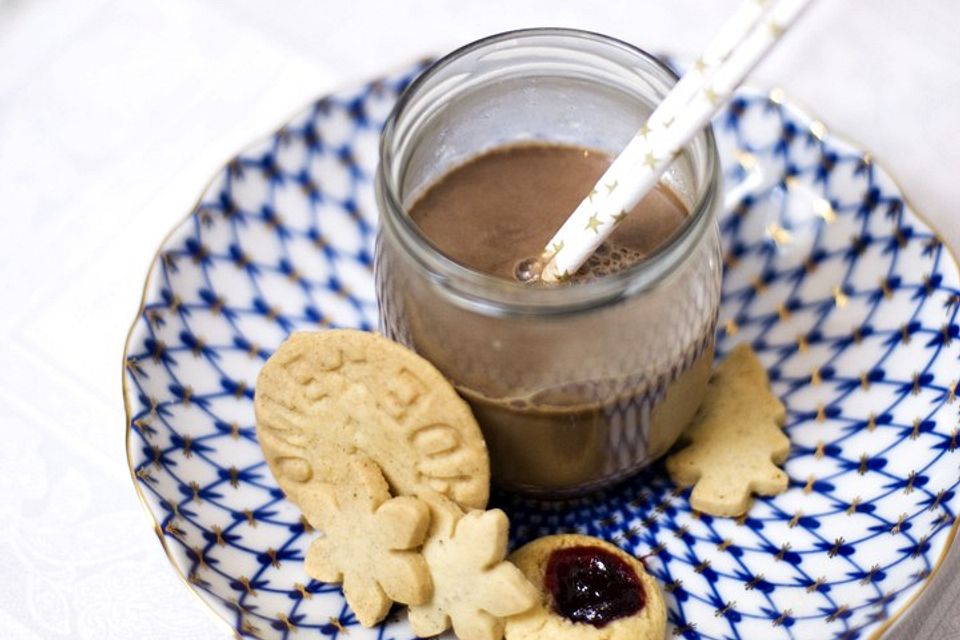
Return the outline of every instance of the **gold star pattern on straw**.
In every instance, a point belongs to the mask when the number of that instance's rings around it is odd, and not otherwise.
[[[543,274],[543,281],[554,281],[564,266],[576,272],[613,228],[612,220],[619,221],[617,212],[625,202],[635,202],[657,184],[657,180],[690,141],[696,137],[728,100],[731,93],[755,66],[777,43],[781,34],[789,28],[812,0],[790,0],[770,13],[765,8],[774,4],[766,0],[746,0],[692,65],[688,73],[677,82],[605,173],[603,178],[567,219],[571,225],[563,225],[556,236],[570,239],[567,246]],[[782,104],[782,91],[774,90],[769,93],[770,104]],[[785,243],[788,237],[786,232],[778,232],[775,238]],[[595,211],[602,223],[586,220]],[[749,170],[752,164],[748,161],[743,169]]]
[[[611,216],[613,221],[618,224],[627,217],[628,213],[624,208],[620,212]]]
[[[590,230],[598,234],[601,224],[597,214],[595,212],[589,219],[585,228],[585,230]]]

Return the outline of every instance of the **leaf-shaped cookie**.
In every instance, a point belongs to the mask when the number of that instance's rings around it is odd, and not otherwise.
[[[308,575],[325,582],[342,582],[345,598],[363,625],[371,626],[384,619],[393,601],[408,604],[422,604],[430,599],[432,588],[429,570],[424,558],[417,550],[423,542],[429,528],[430,510],[423,501],[410,496],[391,498],[387,484],[376,464],[368,458],[359,454],[351,457],[347,465],[351,477],[335,485],[323,484],[314,494],[314,500],[306,514],[311,524],[323,532],[324,536],[312,542],[307,552],[305,566]]]
[[[378,464],[395,495],[417,495],[425,491],[437,491],[466,508],[484,508],[488,500],[490,472],[486,444],[470,409],[436,368],[413,352],[377,334],[349,329],[292,334],[267,361],[257,379],[255,401],[257,435],[269,466],[284,492],[305,511],[304,496],[310,496],[312,482],[331,483],[349,453],[360,450]]]
[[[785,418],[785,407],[771,392],[766,370],[748,345],[742,344],[730,352],[713,374],[699,411],[681,438],[691,444],[667,458],[666,467],[673,481],[682,486],[695,485],[690,498],[695,509],[718,516],[737,516],[746,512],[752,500],[751,494],[774,495],[785,490],[788,483],[787,475],[777,466],[785,460],[789,450],[789,441],[781,428]]]
[[[427,604],[409,606],[409,619],[414,632],[421,637],[437,635],[452,627],[459,640],[500,640],[504,629],[503,618],[529,610],[538,600],[538,591],[513,564],[505,561],[509,522],[502,510],[462,512],[456,504],[440,495],[423,495],[423,500],[429,504],[432,518],[430,530],[422,552],[429,566],[434,587],[433,597]]]

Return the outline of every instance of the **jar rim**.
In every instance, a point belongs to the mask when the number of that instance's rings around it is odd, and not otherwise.
[[[406,109],[442,70],[471,53],[520,39],[526,44],[531,40],[545,37],[587,41],[627,53],[672,84],[678,80],[676,73],[650,53],[617,38],[590,31],[568,28],[529,28],[498,33],[467,44],[438,59],[420,74],[403,92],[394,106],[381,132],[375,190],[381,213],[381,222],[395,232],[404,248],[438,285],[447,290],[459,305],[487,313],[505,315],[536,315],[574,312],[607,304],[657,286],[693,251],[712,222],[714,208],[720,192],[720,165],[712,127],[708,124],[687,147],[700,142],[705,148],[705,180],[701,181],[686,221],[670,238],[643,260],[620,271],[592,280],[549,287],[534,287],[487,274],[458,263],[444,254],[410,217],[401,200],[394,170],[393,142]]]

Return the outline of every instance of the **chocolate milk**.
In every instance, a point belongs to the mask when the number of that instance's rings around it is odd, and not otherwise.
[[[549,240],[609,166],[611,159],[607,154],[571,146],[530,144],[502,147],[480,156],[452,170],[417,199],[408,212],[424,233],[444,254],[464,266],[505,279],[517,278],[517,265],[528,258],[539,255]],[[645,197],[573,278],[574,282],[590,280],[620,270],[641,260],[655,251],[682,223],[688,214],[686,208],[668,188],[659,186]]]
[[[413,265],[388,249],[377,262],[382,316],[386,335],[414,348],[447,375],[474,410],[489,445],[494,482],[508,488],[556,494],[589,489],[623,477],[666,452],[697,409],[708,378],[712,359],[715,313],[702,311],[710,299],[689,294],[714,277],[704,250],[693,261],[694,266],[665,288],[578,314],[537,319],[488,315],[449,302],[440,284],[411,277]],[[453,169],[415,196],[405,208],[435,249],[461,265],[504,280],[516,280],[518,264],[538,254],[612,161],[607,154],[573,146],[525,144],[495,149]],[[650,192],[568,284],[531,286],[582,287],[648,258],[669,242],[688,217],[687,208],[669,188],[661,186]],[[683,299],[684,308],[666,314],[660,305]]]

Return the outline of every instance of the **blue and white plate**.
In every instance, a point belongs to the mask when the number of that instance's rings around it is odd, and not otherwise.
[[[958,265],[932,229],[909,208],[897,186],[869,155],[827,133],[824,127],[773,93],[741,92],[715,122],[727,184],[727,211],[721,222],[726,261],[719,341],[721,354],[742,340],[754,344],[788,410],[790,489],[778,497],[758,500],[746,517],[732,521],[691,512],[686,491],[676,489],[658,466],[605,493],[566,504],[547,504],[501,495],[494,500],[511,515],[514,544],[548,533],[573,530],[604,537],[641,556],[665,589],[672,633],[685,638],[877,638],[923,589],[953,540],[960,506],[957,383],[960,352]],[[324,98],[230,162],[207,188],[192,214],[167,237],[156,257],[127,344],[124,381],[129,462],[136,489],[156,522],[157,534],[178,573],[241,636],[409,640],[413,635],[399,610],[377,630],[360,628],[337,587],[308,579],[302,565],[306,546],[315,535],[278,488],[266,466],[254,436],[253,384],[263,362],[290,331],[342,327],[374,328],[378,324],[371,263],[378,216],[371,189],[380,128],[401,89],[422,69],[422,65],[398,75]]]

